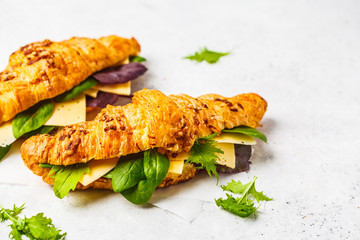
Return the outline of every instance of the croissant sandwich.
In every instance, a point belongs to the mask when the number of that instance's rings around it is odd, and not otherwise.
[[[0,160],[2,151],[14,141],[25,134],[38,129],[44,125],[65,125],[81,121],[63,123],[58,121],[48,121],[56,111],[55,103],[63,103],[76,97],[81,93],[85,108],[85,95],[81,92],[88,91],[89,95],[96,97],[99,89],[106,92],[114,86],[118,89],[120,85],[144,73],[147,69],[138,62],[126,64],[140,53],[140,45],[134,38],[128,39],[115,36],[108,36],[95,39],[74,37],[61,42],[55,42],[48,40],[32,43],[22,47],[10,55],[8,66],[0,74]],[[34,121],[28,121],[32,116],[36,117]],[[37,132],[46,132],[44,128]],[[129,84],[127,90],[131,89]],[[84,109],[84,119],[86,114]],[[77,102],[81,101],[77,98]]]
[[[251,145],[255,144],[254,136],[266,140],[262,134],[256,130],[267,108],[267,102],[261,97],[255,93],[243,94],[228,98],[215,94],[209,94],[194,98],[184,94],[167,96],[159,91],[144,89],[135,93],[131,103],[124,106],[113,106],[109,105],[100,112],[94,120],[71,125],[65,127],[53,135],[45,134],[39,134],[28,139],[22,144],[20,152],[26,166],[37,175],[41,176],[44,181],[52,185],[56,196],[62,198],[68,194],[70,190],[91,188],[98,189],[107,189],[119,192],[127,199],[136,204],[142,204],[147,202],[156,188],[168,186],[191,179],[201,169],[205,169],[209,174],[218,177],[217,171],[225,172],[249,170],[246,165],[251,154]]]

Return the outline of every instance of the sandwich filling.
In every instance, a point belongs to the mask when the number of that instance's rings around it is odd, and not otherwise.
[[[234,172],[248,171],[250,162],[251,152],[251,146],[256,144],[254,137],[257,137],[266,142],[266,136],[251,127],[240,126],[232,129],[227,129],[219,135],[214,134],[207,137],[198,139],[188,153],[171,153],[159,148],[145,151],[121,157],[102,160],[92,160],[87,163],[76,164],[67,166],[44,164],[38,164],[43,168],[51,168],[47,176],[53,179],[53,187],[55,195],[60,198],[67,196],[70,190],[77,188],[83,189],[96,187],[96,182],[107,186],[106,188],[122,194],[126,199],[135,204],[144,204],[150,199],[154,191],[158,187],[163,187],[171,185],[191,179],[201,169],[205,169],[211,177],[214,175],[218,178],[218,172],[225,172],[229,173]]]

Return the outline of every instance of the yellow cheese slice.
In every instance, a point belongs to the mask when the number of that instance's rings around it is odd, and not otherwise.
[[[61,103],[54,103],[54,108],[52,116],[46,121],[44,125],[53,126],[64,126],[77,123],[82,122],[86,120],[86,98],[84,94],[80,94],[80,95],[73,99],[69,101]]]
[[[88,174],[84,174],[80,180],[79,182],[83,185],[86,186],[98,179],[107,173],[111,170],[116,166],[119,159],[120,158],[110,158],[112,159],[100,160],[93,160],[88,163],[89,169],[90,167],[90,171]]]
[[[219,142],[214,144],[224,152],[224,154],[219,153],[218,156],[219,157],[217,161],[218,164],[223,165],[224,165],[231,168],[235,168],[235,148],[233,143],[219,143]]]
[[[230,143],[248,145],[255,145],[256,143],[255,139],[252,137],[244,134],[238,133],[223,133],[220,135],[215,137],[214,140],[221,143]]]
[[[86,90],[83,92],[84,94],[90,96],[94,98],[96,98],[99,90],[91,88]]]
[[[125,95],[129,96],[131,93],[131,85],[130,81],[126,83],[116,84],[109,84],[111,85],[99,84],[96,85],[92,88],[94,89],[105,92],[112,93],[120,95]]]
[[[9,122],[2,123],[0,126],[0,146],[3,147],[12,143],[16,140],[14,136],[13,137],[12,126],[12,121],[7,121]]]
[[[190,155],[190,153],[182,152],[184,153],[180,153],[175,156],[177,157],[172,157],[170,156],[169,158],[170,162],[173,161],[182,161],[187,160]]]
[[[168,172],[179,174],[181,174],[183,170],[184,164],[184,160],[180,160],[178,161],[170,161],[170,164]]]

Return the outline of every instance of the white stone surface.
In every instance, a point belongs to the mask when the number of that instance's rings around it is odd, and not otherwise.
[[[168,1],[164,0],[142,1],[68,1],[24,1],[0,1],[0,67],[4,68],[11,53],[26,43],[44,39],[61,40],[74,36],[97,37],[110,34],[137,38],[142,46],[142,56],[147,57],[148,74],[133,84],[135,91],[144,88],[158,89],[168,94],[183,92],[195,96],[212,92],[230,96],[245,92],[258,92],[268,101],[269,108],[262,122],[262,131],[267,135],[269,142],[256,145],[250,172],[237,174],[234,178],[246,181],[254,176],[258,176],[257,187],[275,199],[263,204],[257,219],[242,219],[218,208],[213,201],[204,201],[199,216],[191,222],[169,211],[149,205],[139,207],[129,204],[121,195],[103,191],[88,191],[72,193],[62,201],[54,196],[50,187],[24,167],[16,149],[0,164],[0,204],[6,207],[26,202],[25,215],[30,216],[40,212],[52,218],[56,226],[67,232],[67,239],[292,239],[360,239],[360,93],[360,2],[355,0],[302,0],[298,1],[280,0],[236,0],[230,1],[198,0]],[[231,51],[230,55],[223,58],[215,65],[192,62],[181,58],[204,46],[219,51]],[[200,178],[185,184],[194,185],[202,181],[208,181],[209,189],[214,189],[214,179]],[[10,229],[4,224],[0,224],[0,239],[5,239]],[[173,187],[174,199],[183,194]],[[213,198],[220,197],[215,190]]]

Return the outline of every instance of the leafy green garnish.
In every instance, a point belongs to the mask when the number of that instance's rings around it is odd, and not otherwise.
[[[49,174],[50,175],[54,173],[56,174],[51,176],[55,179],[53,189],[56,196],[61,199],[68,195],[69,191],[75,189],[77,184],[81,178],[84,174],[89,173],[90,169],[86,163],[78,163],[80,164],[76,164],[67,166],[53,165]]]
[[[226,193],[227,197],[225,200],[221,198],[217,199],[215,199],[216,205],[223,208],[228,211],[238,216],[245,218],[256,212],[256,208],[257,209],[251,201],[246,202],[242,202],[238,201],[240,200],[239,198],[235,199],[232,195]]]
[[[136,185],[137,184],[142,180],[146,179],[145,173],[144,172],[143,159],[139,158],[141,159],[137,159],[128,161],[121,161],[121,158],[119,161],[116,167],[111,172],[112,184],[114,192],[121,192]]]
[[[12,223],[8,226],[10,226],[12,230],[9,235],[10,239],[21,240],[23,235],[30,239],[45,240],[60,240],[65,238],[66,233],[61,233],[61,230],[57,229],[53,224],[51,219],[44,217],[43,213],[39,213],[36,215],[29,218],[23,218],[23,219],[18,216],[24,208],[24,204],[19,207],[13,206],[13,209],[5,209],[0,204],[0,221],[3,222],[8,220]]]
[[[258,177],[254,177],[252,181],[246,184],[242,184],[239,180],[237,182],[233,180],[225,186],[223,185],[221,186],[224,191],[229,191],[241,195],[241,197],[235,199],[231,194],[226,194],[228,198],[224,200],[221,198],[215,200],[217,206],[221,207],[228,211],[241,217],[247,217],[256,212],[257,207],[254,206],[254,198],[259,204],[259,201],[269,201],[273,200],[261,192],[256,191],[255,186],[255,182]]]
[[[229,54],[231,52],[226,52],[224,53],[212,51],[208,50],[205,46],[204,48],[200,49],[199,52],[195,52],[195,54],[194,55],[190,55],[185,57],[187,59],[194,60],[198,62],[201,62],[205,60],[207,62],[211,64],[213,64],[219,61],[220,58]]]
[[[140,62],[138,63],[146,61],[146,58],[139,56],[130,56],[129,61],[132,62]]]
[[[43,168],[52,168],[54,165],[49,164],[45,163],[40,163],[39,166]]]
[[[170,163],[167,157],[157,152],[156,149],[153,149],[145,151],[143,163],[144,171],[146,179],[142,180],[136,185],[132,187],[121,192],[122,195],[129,201],[133,203],[138,205],[146,203],[151,197],[157,186],[160,184],[167,174],[169,167]]]
[[[223,154],[224,152],[215,145],[216,141],[212,139],[212,138],[216,136],[216,134],[212,134],[212,135],[196,140],[192,148],[191,147],[190,155],[187,161],[187,162],[195,164],[200,164],[199,169],[203,169],[205,168],[211,178],[213,173],[216,177],[218,181],[219,177],[216,168],[217,161],[216,160],[220,157],[216,154],[219,153]]]
[[[257,178],[258,177],[254,177],[254,179],[250,182],[246,184],[243,184],[239,181],[237,181],[237,182],[233,180],[230,182],[225,186],[221,186],[224,191],[229,191],[233,193],[245,195],[247,194],[246,198],[247,197],[250,196],[256,199],[257,202],[262,201],[269,201],[273,199],[271,198],[270,198],[263,194],[263,192],[260,192],[256,191],[255,186],[255,181]]]
[[[257,130],[257,129],[242,125],[231,129],[223,129],[222,132],[235,133],[240,133],[254,137],[259,139],[265,142],[267,142],[267,138],[264,134]]]
[[[44,125],[39,128],[30,132],[26,133],[25,136],[26,138],[30,138],[32,136],[39,134],[44,134],[48,133],[53,130],[56,126],[46,126]]]
[[[78,85],[74,87],[68,91],[61,94],[52,99],[54,100],[54,101],[59,103],[60,102],[64,102],[72,99],[77,96],[81,93],[90,88],[96,85],[98,82],[97,80],[91,77],[89,77]]]
[[[11,144],[4,146],[0,146],[0,161],[4,158],[9,151],[11,147],[12,144]]]
[[[46,100],[41,102],[40,102],[27,110],[17,114],[13,120],[12,126],[13,136],[17,139],[23,135],[24,134],[30,132],[39,128],[49,119],[52,114],[53,110],[53,104],[50,100]]]

